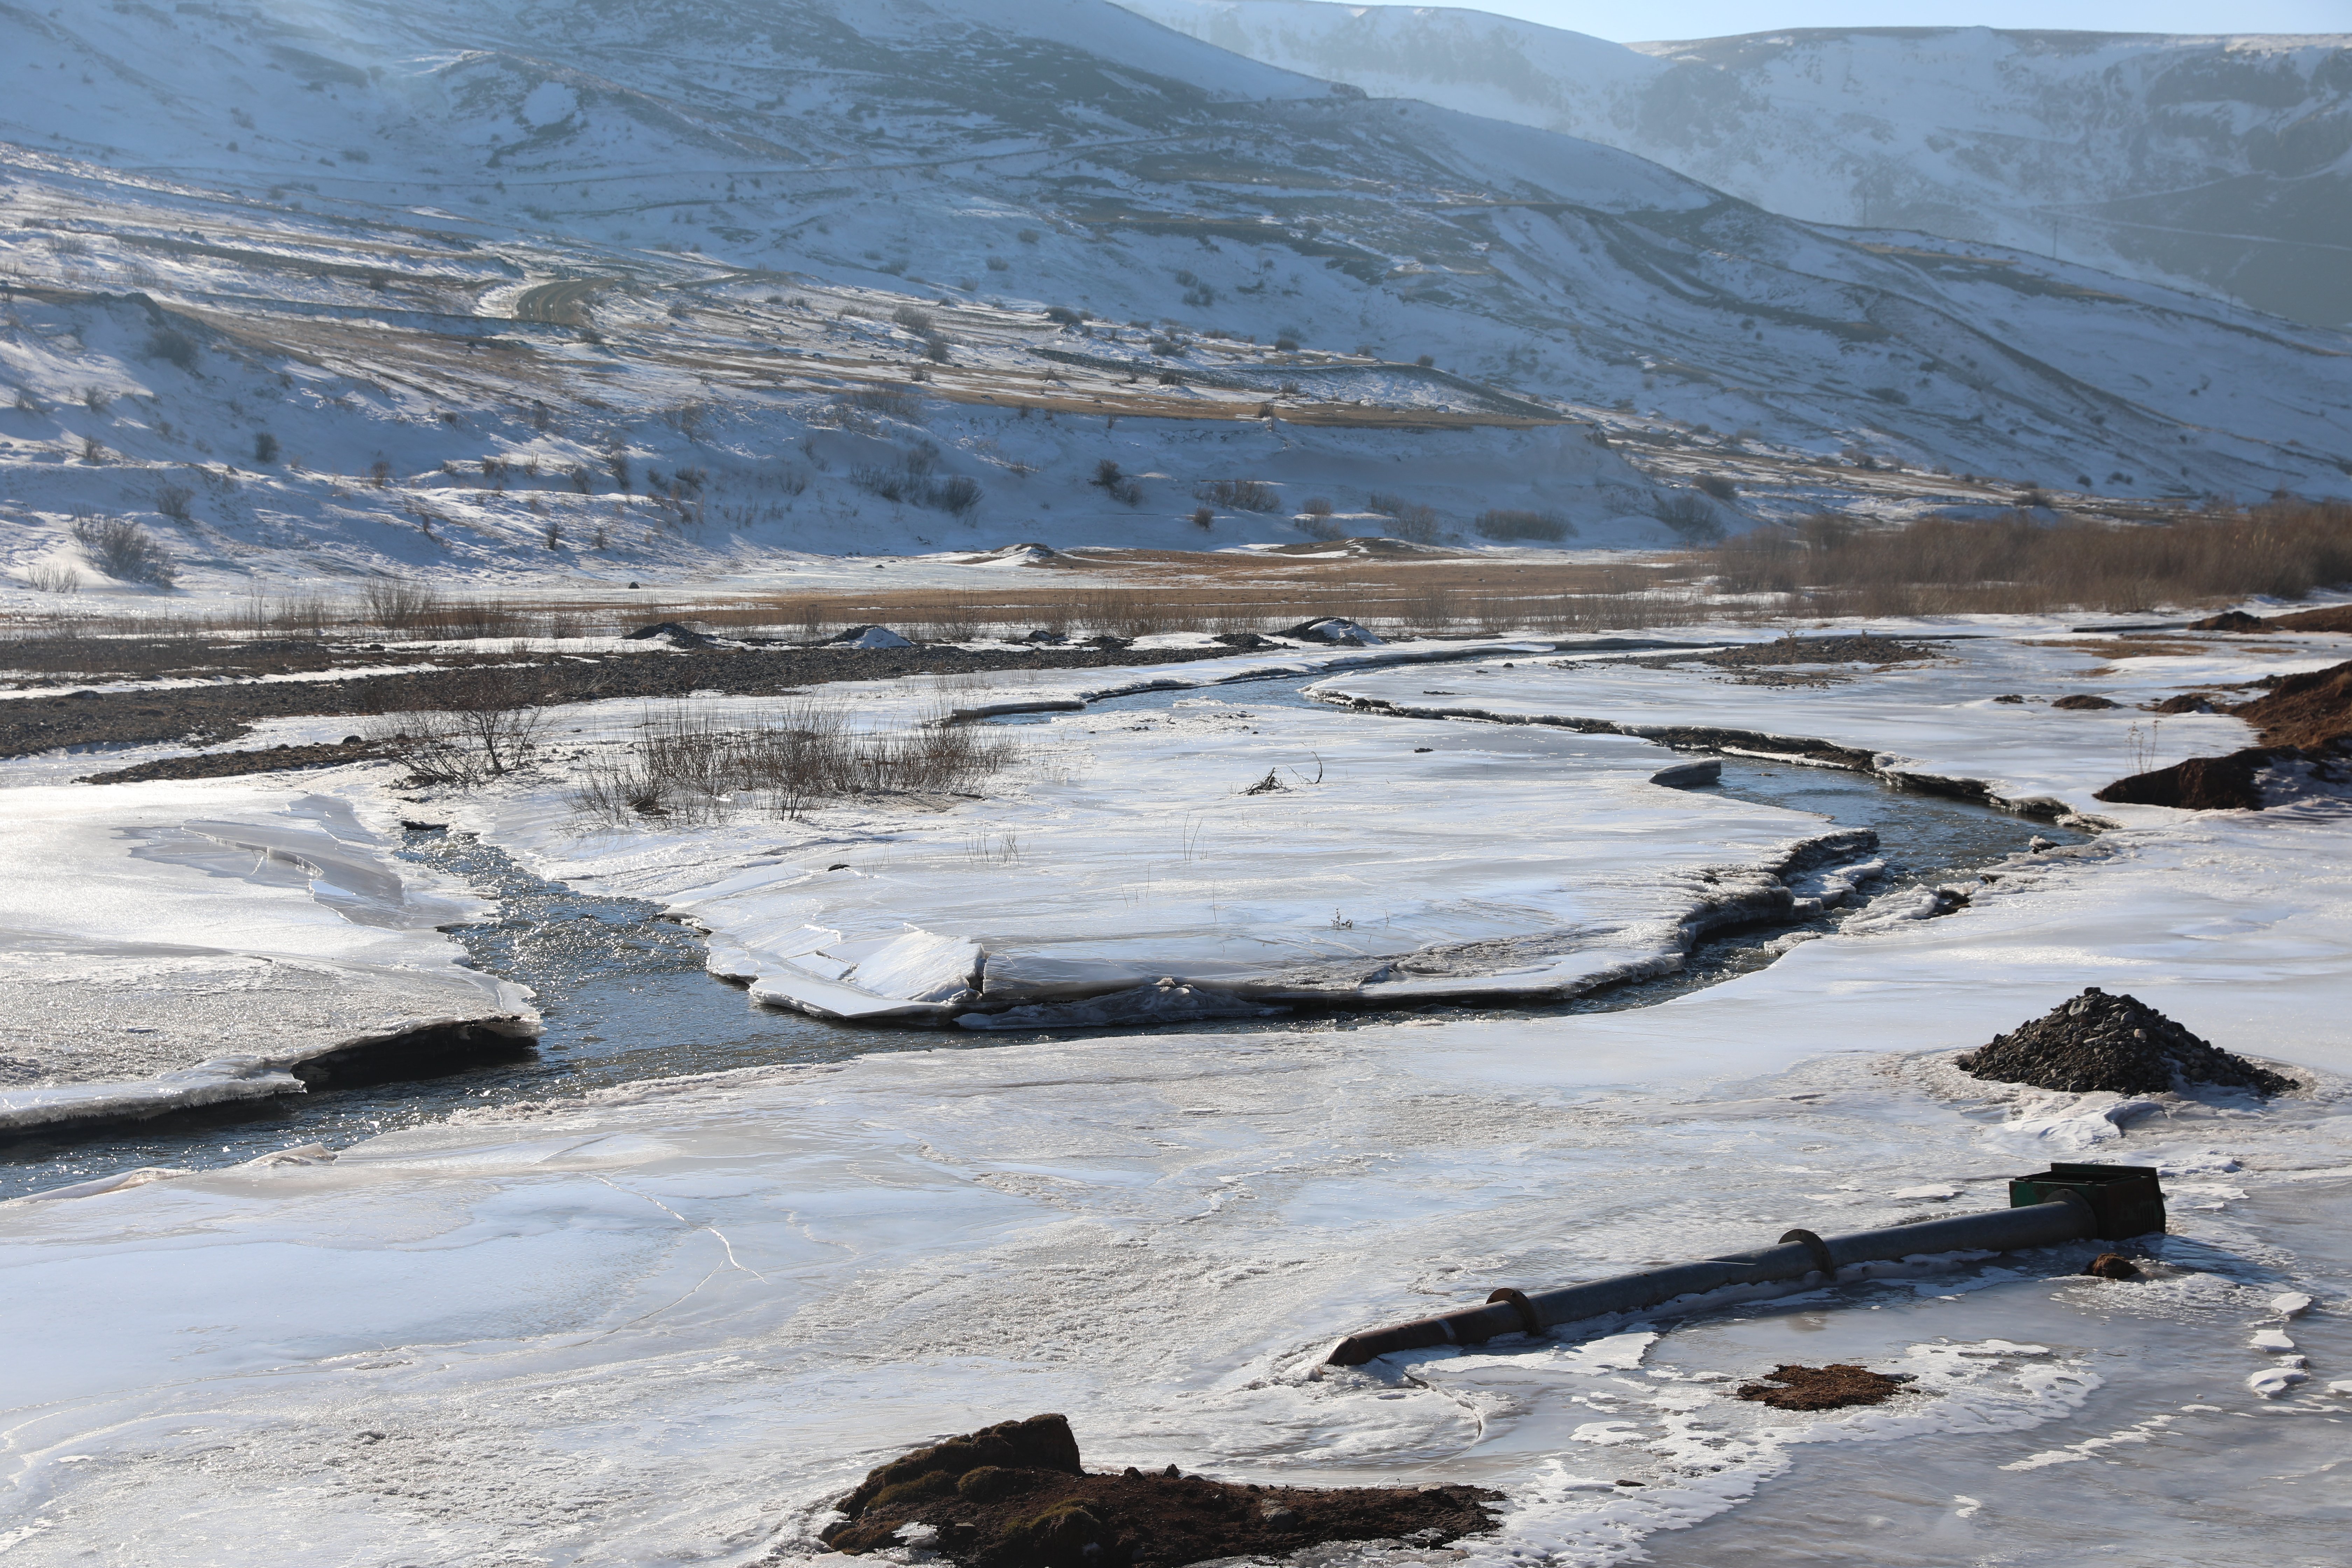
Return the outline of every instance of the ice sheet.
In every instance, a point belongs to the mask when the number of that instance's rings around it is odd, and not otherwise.
[[[0,1208],[0,1539],[26,1563],[152,1560],[402,1563],[808,1562],[826,1504],[878,1459],[945,1433],[1050,1408],[1070,1415],[1089,1460],[1318,1482],[1475,1480],[1507,1492],[1505,1530],[1465,1545],[1467,1563],[1715,1563],[1802,1546],[1828,1562],[2071,1560],[2112,1545],[2153,1562],[2192,1539],[2202,1561],[2326,1561],[2337,1544],[2322,1468],[2352,1355],[2334,1303],[2352,1289],[2352,1055],[2339,1029],[2352,926],[2343,809],[2315,804],[2257,814],[2166,815],[1996,870],[1960,913],[1806,942],[1769,968],[1655,1008],[1582,1016],[1011,1043],[636,1085],[572,1102],[483,1113],[361,1144],[332,1163],[246,1167]],[[2080,1154],[2159,1166],[2173,1194],[2174,1228],[2139,1286],[2078,1278],[2089,1245],[1615,1331],[1599,1343],[1506,1342],[1310,1378],[1339,1334],[1526,1289],[1769,1241],[1792,1225],[1829,1233],[2003,1203],[2009,1174]],[[2225,1047],[2287,1064],[2304,1087],[2281,1100],[2045,1094],[1969,1080],[1946,1060],[2090,984],[2131,992]],[[1634,781],[1633,740],[1332,713],[1326,790],[1383,734],[1419,733],[1384,753],[1490,780],[1528,758],[1555,758],[1550,791],[1580,813]],[[704,900],[818,847],[773,826],[705,836],[702,862],[661,841],[569,850],[609,882],[700,875]],[[1231,712],[1115,732],[1122,793],[1173,789],[1204,754],[1245,780],[1276,741]],[[1781,1362],[1845,1359],[1917,1374],[1895,1404],[1816,1416],[1768,1411],[1723,1392]],[[758,939],[856,968],[905,936],[784,921]],[[2069,791],[2098,772],[2100,731],[2050,729],[2042,775]],[[845,884],[932,877],[923,829],[894,816],[882,861]],[[1741,689],[1755,729],[1802,734],[1785,690]],[[1871,691],[1901,721],[1911,694],[1875,678],[1843,688],[1862,734]],[[478,809],[529,838],[532,784]],[[1079,792],[1057,808],[1104,824],[1150,823]],[[1517,849],[1525,819],[1483,809],[1475,826]],[[2298,1294],[2291,1353],[2255,1347]],[[2293,1355],[2305,1381],[2261,1391],[2246,1381]],[[290,899],[341,921],[299,889],[240,886],[243,899]],[[1733,807],[1676,795],[1685,825]],[[1020,868],[971,859],[973,879],[1003,884]],[[1860,1495],[1889,1525],[1848,1529]],[[2051,1473],[2081,1502],[2053,1517]]]
[[[1198,988],[1209,1007],[1245,998],[1336,997],[1395,1004],[1421,997],[1564,994],[1675,966],[1694,935],[1713,924],[1787,914],[1797,898],[1778,872],[1858,847],[1805,815],[1652,784],[1667,754],[1643,741],[1530,729],[1499,731],[1250,702],[1241,691],[1152,714],[1082,712],[1012,731],[1022,756],[975,801],[870,798],[782,823],[751,811],[722,828],[608,831],[579,820],[562,786],[520,786],[467,804],[463,819],[550,875],[662,901],[712,931],[712,968],[748,980],[759,999],[842,1017],[930,1019],[1088,999],[1133,987]]]
[[[467,1021],[528,1033],[534,1016],[519,987],[459,965],[461,949],[434,928],[477,917],[481,901],[389,860],[385,830],[364,824],[350,800],[278,784],[233,780],[93,787],[33,786],[8,792],[8,833],[0,839],[0,1127],[22,1127],[62,1119],[153,1111],[300,1090],[288,1068],[340,1047]]]

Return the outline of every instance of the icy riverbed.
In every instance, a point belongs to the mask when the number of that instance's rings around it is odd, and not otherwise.
[[[0,1208],[0,1321],[16,1346],[0,1398],[0,1538],[26,1563],[325,1560],[362,1563],[811,1562],[825,1503],[877,1458],[938,1435],[1046,1408],[1067,1412],[1095,1465],[1176,1463],[1242,1479],[1482,1481],[1509,1497],[1504,1530],[1465,1544],[1468,1562],[1705,1562],[1796,1549],[1855,1563],[2196,1553],[2212,1563],[2327,1562],[2341,1529],[2322,1468],[2340,1448],[2352,1355],[2336,1305],[2352,1287],[2352,1053],[2340,1028],[2352,907],[2343,808],[2319,800],[2256,814],[2137,813],[2092,841],[2000,865],[1949,919],[1848,921],[1759,969],[1659,1005],[1612,1012],[1023,1040],[611,1086],[580,1098],[469,1111],[340,1151]],[[1312,1368],[1339,1334],[1483,1299],[1711,1251],[2002,1203],[2006,1176],[2079,1156],[2162,1166],[2175,1221],[2140,1285],[2081,1279],[2082,1247],[1618,1330],[1596,1342],[1507,1341],[1317,1378]],[[2089,984],[2133,993],[2219,1045],[2286,1065],[2302,1087],[2277,1100],[2055,1095],[1978,1083],[1945,1061]],[[1606,805],[1622,738],[1330,711],[1307,719],[1452,737],[1420,758],[1562,756],[1555,790]],[[1849,1358],[1918,1376],[1893,1405],[1815,1416],[1766,1411],[1723,1390],[1782,1361]],[[2049,729],[2031,785],[2072,802],[2114,774],[2105,730]],[[1118,734],[1140,791],[1182,776],[1169,720]],[[532,785],[465,807],[530,852]],[[1895,721],[1917,707],[1901,688],[1863,676],[1842,687],[1859,743],[1874,690]],[[1781,688],[1742,688],[1748,729],[1804,736]],[[655,845],[641,864],[665,903],[688,900],[675,851]],[[1546,710],[1575,672],[1518,669],[1478,680],[1522,680]],[[1659,790],[1708,824],[1769,808]],[[1662,695],[1712,690],[1708,671],[1662,672]],[[927,895],[964,875],[910,854]],[[2320,1304],[2289,1322],[2268,1304],[2293,1290]],[[591,868],[615,892],[628,862]]]

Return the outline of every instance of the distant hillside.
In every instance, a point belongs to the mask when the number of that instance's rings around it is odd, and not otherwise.
[[[1138,13],[1254,58],[1362,87],[1573,134],[1634,152],[1773,211],[1819,223],[1910,229],[2051,254],[2140,279],[2206,287],[2273,313],[2316,324],[2352,324],[2352,37],[2184,37],[1953,28],[1799,29],[1707,40],[1626,46],[1471,10],[1269,0],[1121,0]]]
[[[2029,484],[2082,508],[2346,489],[2352,340],[1996,246],[1827,231],[1764,212],[1634,155],[1535,128],[1343,89],[1188,39],[1101,0],[680,0],[622,6],[583,0],[322,0],[294,12],[198,4],[0,10],[0,564],[19,583],[78,559],[75,513],[136,516],[189,568],[220,582],[446,568],[529,579],[732,572],[785,554],[1109,542],[1195,549],[1350,531],[1587,546],[1656,545],[1832,505],[1886,517],[2013,505]]]

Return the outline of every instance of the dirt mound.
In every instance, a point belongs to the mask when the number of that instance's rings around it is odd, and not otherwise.
[[[2194,692],[2177,695],[2148,705],[2148,710],[2166,716],[2186,713],[2210,713],[2215,710],[2210,694]]]
[[[2257,726],[2265,745],[2315,748],[2352,734],[2352,661],[2317,671],[2279,678],[2264,696],[2230,709],[2229,712]]]
[[[1763,1382],[1743,1384],[1735,1393],[1738,1399],[1763,1403],[1775,1409],[1811,1411],[1883,1403],[1903,1390],[1905,1380],[1850,1363],[1832,1363],[1819,1368],[1786,1363],[1776,1367]]]
[[[2085,710],[2116,709],[2121,705],[2116,701],[2095,694],[2077,693],[2059,698],[2050,705],[2055,710]]]
[[[2187,629],[2197,631],[2254,633],[2269,632],[2276,629],[2270,622],[2244,612],[2232,610],[2190,623]]]
[[[2119,1254],[2108,1252],[2100,1254],[2083,1270],[2085,1275],[2114,1280],[2129,1280],[2140,1279],[2143,1273],[2132,1260]]]
[[[2128,1094],[2162,1093],[2197,1083],[2246,1089],[2268,1097],[2294,1087],[2289,1079],[2218,1048],[2129,995],[2109,995],[2093,986],[2048,1014],[1995,1039],[1979,1050],[1956,1058],[1954,1066],[1980,1079],[2076,1093],[2102,1090]]]
[[[2096,800],[2116,804],[2150,805],[2193,810],[2262,809],[2264,802],[2254,774],[2270,756],[2264,750],[2253,749],[2221,757],[2193,758],[2174,765],[2116,781],[2094,794]]]
[[[1485,1504],[1501,1494],[1466,1486],[1317,1489],[1231,1484],[1177,1473],[1087,1474],[1065,1417],[1047,1415],[996,1426],[913,1452],[877,1468],[836,1506],[849,1517],[823,1532],[834,1551],[855,1554],[899,1544],[904,1531],[963,1568],[1160,1568],[1230,1556],[1289,1554],[1330,1541],[1399,1540],[1433,1546],[1494,1527]]]

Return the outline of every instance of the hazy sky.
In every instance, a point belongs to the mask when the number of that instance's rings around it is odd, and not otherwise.
[[[1642,5],[1577,0],[1453,0],[1465,7],[1512,16],[1622,41],[1696,38],[1803,26],[1985,26],[2006,28],[2191,33],[2352,33],[2352,0],[1663,0]]]

